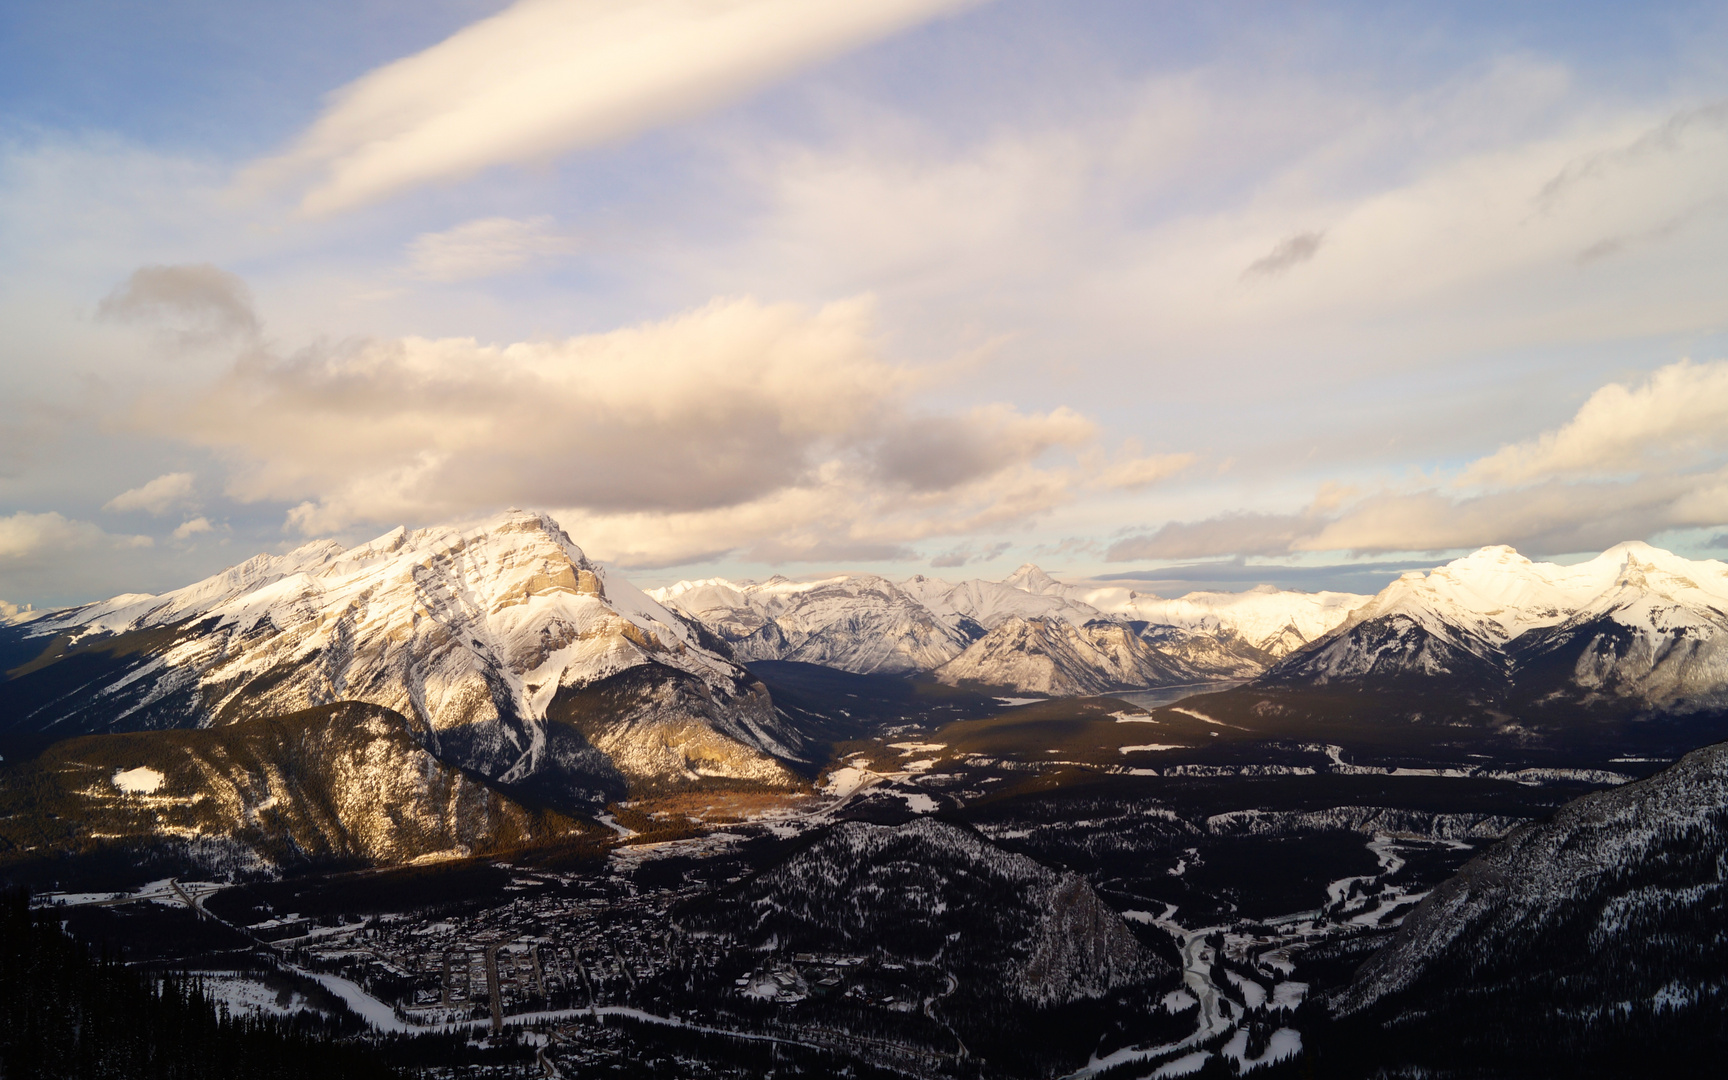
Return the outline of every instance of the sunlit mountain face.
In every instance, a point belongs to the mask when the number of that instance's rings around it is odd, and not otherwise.
[[[1728,702],[1728,225],[1724,12],[1709,4],[1417,7],[975,0],[553,0],[278,6],[61,2],[0,13],[0,454],[0,1027],[3,1076],[1061,1078],[1714,1075],[1726,1050],[1720,937]]]

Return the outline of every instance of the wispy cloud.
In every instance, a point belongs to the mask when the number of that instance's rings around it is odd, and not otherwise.
[[[137,488],[127,490],[106,503],[103,509],[117,513],[142,511],[158,516],[164,515],[177,508],[193,503],[196,499],[195,476],[187,471],[162,475]]]
[[[310,182],[301,207],[312,214],[340,211],[427,182],[464,177],[494,164],[540,162],[556,155],[714,109],[800,67],[973,4],[976,0],[711,0],[698,4],[669,0],[620,4],[597,0],[520,0],[506,10],[463,29],[438,45],[370,72],[333,95],[328,109],[284,154],[251,167],[248,183]]]
[[[575,237],[558,231],[551,217],[541,216],[523,220],[499,217],[472,220],[441,232],[422,233],[409,244],[406,251],[409,274],[425,280],[447,283],[490,277],[524,270],[544,260],[576,251],[578,244]]]
[[[1242,273],[1243,279],[1277,276],[1298,265],[1312,260],[1320,250],[1325,235],[1324,231],[1301,232],[1277,243],[1269,253],[1251,263]]]

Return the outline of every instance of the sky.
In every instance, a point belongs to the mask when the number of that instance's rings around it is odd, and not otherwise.
[[[1372,592],[1393,575],[1493,543],[1564,561],[1634,538],[1703,558],[1728,548],[1728,4],[1161,2],[1157,0],[308,0],[304,3],[63,0],[0,7],[0,613],[183,585],[257,553],[479,517],[510,506],[550,510],[585,551],[648,587],[690,577],[812,576],[839,570],[995,579],[1028,560],[1068,579],[1119,578],[1165,594],[1263,584]]]

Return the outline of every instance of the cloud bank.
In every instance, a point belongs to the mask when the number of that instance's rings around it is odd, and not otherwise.
[[[281,357],[249,349],[217,383],[189,398],[161,394],[143,403],[133,421],[148,432],[214,450],[228,461],[227,495],[241,502],[292,502],[287,525],[304,534],[339,531],[355,525],[447,519],[509,504],[563,508],[574,533],[608,557],[657,566],[746,547],[762,560],[911,558],[908,542],[1026,522],[1070,500],[1084,486],[1142,487],[1185,468],[1190,455],[1144,455],[1136,443],[1105,450],[1094,422],[1066,407],[1031,413],[1000,402],[938,412],[917,404],[929,376],[881,359],[872,302],[867,298],[811,308],[723,299],[669,320],[558,341],[489,346],[467,339],[372,340]],[[190,474],[169,474],[115,498],[108,508],[165,513],[192,498]],[[195,518],[176,537],[201,530]]]
[[[1354,553],[1440,551],[1504,543],[1547,554],[1599,550],[1626,539],[1645,538],[1669,529],[1714,528],[1728,522],[1728,360],[1699,364],[1683,360],[1656,370],[1638,383],[1612,383],[1597,389],[1566,424],[1467,464],[1452,485],[1345,495],[1324,491],[1308,508],[1293,514],[1241,513],[1176,523],[1117,541],[1106,554],[1113,561],[1348,551]]]

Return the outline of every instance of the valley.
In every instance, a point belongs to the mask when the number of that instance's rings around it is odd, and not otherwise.
[[[487,521],[257,559],[181,591],[16,618],[0,634],[0,875],[83,940],[103,943],[144,972],[194,971],[232,1009],[319,1024],[422,1076],[1272,1077],[1330,1063],[1338,1075],[1371,1075],[1383,1059],[1427,1067],[1396,1030],[1439,1031],[1411,994],[1472,1017],[1470,987],[1515,986],[1518,973],[1468,950],[1452,918],[1490,919],[1505,899],[1468,883],[1518,873],[1603,900],[1602,925],[1707,925],[1721,878],[1720,759],[1691,752],[1728,734],[1706,676],[1727,626],[1728,569],[1628,546],[1574,568],[1555,568],[1492,549],[1366,598],[1263,590],[1165,600],[1111,587],[1065,585],[1028,566],[1004,582],[889,581],[857,575],[805,583],[693,582],[645,593],[588,559],[546,516],[515,511]],[[1532,1022],[1619,1053],[1627,1036],[1715,1001],[1711,971],[1656,952],[1676,974],[1606,1020],[1611,980]],[[1627,834],[1657,838],[1638,848],[1591,839],[1595,869],[1564,863],[1574,846],[1523,840],[1622,793]],[[1559,902],[1527,968],[1564,967],[1565,950],[1621,955],[1626,944]],[[1500,1050],[1492,1033],[1442,1059],[1461,1076]],[[1615,894],[1622,871],[1649,894]]]

